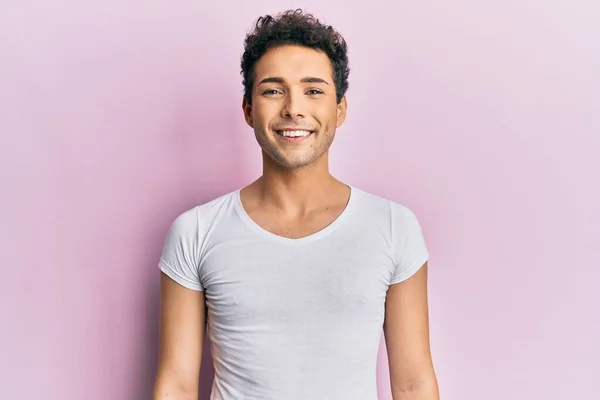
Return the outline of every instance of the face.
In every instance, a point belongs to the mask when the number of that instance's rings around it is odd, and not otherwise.
[[[244,97],[242,105],[247,123],[254,129],[256,138],[264,153],[280,166],[289,169],[301,168],[312,165],[327,156],[328,150],[334,138],[336,129],[344,122],[346,111],[346,101],[345,97],[338,105],[336,98],[336,89],[334,85],[332,65],[327,55],[316,50],[299,46],[287,45],[268,50],[255,64],[251,106]]]

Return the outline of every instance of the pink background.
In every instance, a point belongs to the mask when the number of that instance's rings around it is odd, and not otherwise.
[[[356,3],[306,1],[300,4],[340,29],[349,42],[352,69],[348,119],[333,145],[330,167],[338,177],[364,189],[408,205],[419,215],[432,253],[430,279],[432,345],[443,400],[600,399],[600,303],[598,284],[600,277],[600,29],[597,0],[533,0],[384,2],[372,0]],[[260,155],[252,134],[242,121],[239,64],[244,34],[258,15],[298,6],[289,1],[45,1],[5,0],[0,7],[0,147],[1,209],[0,386],[5,399],[48,399],[125,400],[150,398],[156,363],[158,300],[158,257],[170,221],[183,210],[252,181],[260,172]],[[391,399],[384,352],[380,358],[380,399]],[[207,358],[203,370],[201,399],[207,399],[211,376]]]

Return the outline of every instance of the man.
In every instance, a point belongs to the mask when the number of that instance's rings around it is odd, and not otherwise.
[[[259,18],[254,31],[247,36],[241,65],[245,92],[242,103],[244,115],[262,149],[263,175],[251,184],[180,214],[171,226],[161,258],[161,327],[159,361],[154,400],[197,399],[198,379],[205,328],[210,340],[215,371],[211,399],[310,400],[377,400],[376,363],[382,327],[387,342],[393,400],[438,400],[438,388],[430,353],[427,294],[427,265],[428,253],[418,221],[408,208],[342,183],[328,172],[328,150],[346,115],[349,68],[345,41],[333,28],[321,24],[317,19],[298,10]]]

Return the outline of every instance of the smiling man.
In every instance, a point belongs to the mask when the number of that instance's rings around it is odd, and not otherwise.
[[[394,400],[438,400],[438,387],[430,352],[427,291],[427,249],[418,220],[406,206],[371,194],[339,181],[329,173],[328,153],[337,129],[343,124],[347,109],[346,93],[349,73],[346,43],[339,33],[310,15],[297,10],[259,18],[253,31],[246,37],[241,66],[245,91],[242,102],[244,116],[262,150],[263,174],[252,184],[181,213],[172,224],[161,257],[161,325],[159,363],[153,399],[198,399],[198,380],[204,335],[209,334],[215,371],[211,400],[259,399],[264,400],[377,400],[376,365],[382,328],[386,339]]]

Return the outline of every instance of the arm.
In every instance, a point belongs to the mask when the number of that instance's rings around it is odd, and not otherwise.
[[[387,293],[384,328],[384,332],[389,363],[392,394],[394,400],[439,400],[439,393],[430,350],[429,335],[429,323],[427,293],[427,262],[412,277],[404,281],[390,286]]]
[[[188,289],[180,285],[161,272],[161,312],[158,368],[154,391],[153,400],[198,400],[198,384],[205,328],[205,311],[204,292]]]

